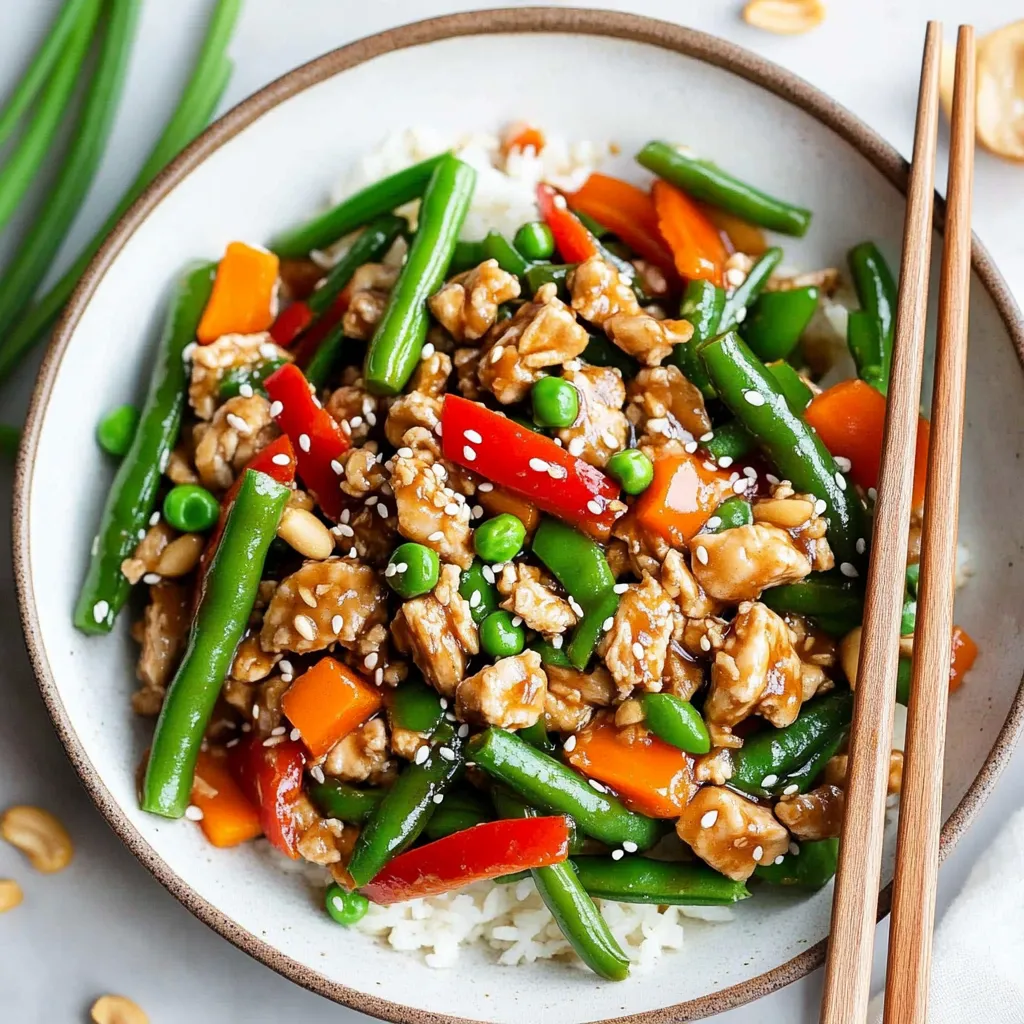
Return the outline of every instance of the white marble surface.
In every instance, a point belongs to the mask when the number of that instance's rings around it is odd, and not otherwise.
[[[77,844],[74,867],[55,878],[34,874],[12,849],[0,843],[0,877],[17,877],[25,889],[25,904],[0,920],[0,1019],[18,1024],[47,1024],[84,1020],[93,997],[106,991],[123,992],[140,1002],[155,1023],[285,1021],[305,1015],[354,1024],[363,1018],[296,987],[245,956],[190,916],[121,846],[83,793],[50,727],[25,657],[17,619],[9,559],[5,553],[0,561],[0,803],[32,802],[52,809],[66,822]],[[613,4],[593,0],[596,7],[622,7],[715,32],[787,66],[844,103],[906,153],[910,147],[918,62],[925,18],[938,16],[950,26],[970,17],[982,32],[1021,15],[1012,0],[828,0],[829,18],[814,34],[800,38],[775,37],[752,30],[739,21],[740,0],[638,0]],[[65,256],[91,232],[132,175],[171,107],[205,22],[210,0],[150,0],[145,9],[113,141]],[[277,75],[331,47],[402,22],[477,6],[448,0],[379,0],[369,3],[340,0],[248,0],[232,49],[237,69],[226,99],[230,106]],[[1022,301],[1024,297],[1024,245],[1018,227],[1024,216],[1024,171],[979,154],[974,225]],[[972,829],[942,869],[939,896],[940,915],[975,859],[1022,797],[1024,753],[1018,752]],[[4,94],[57,6],[56,0],[0,0],[0,95]],[[761,1001],[716,1018],[726,1024],[814,1021],[820,993],[820,972]],[[0,421],[13,421],[23,414],[35,366],[0,390]],[[6,496],[0,512],[0,536],[6,549],[10,518]],[[876,985],[884,959],[885,925],[877,932]],[[10,494],[10,466],[0,466],[0,490]]]

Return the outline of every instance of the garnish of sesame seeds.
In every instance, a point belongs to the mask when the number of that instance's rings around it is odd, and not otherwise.
[[[611,852],[611,858],[614,860],[621,860],[624,856],[624,850],[620,849],[616,849]]]
[[[858,570],[851,562],[843,562],[840,566],[840,570],[843,575],[850,578],[856,578],[860,575]]]
[[[713,809],[706,812],[700,819],[700,828],[705,829],[710,828],[714,826],[718,819],[719,814],[718,810]]]
[[[269,412],[271,417],[274,418],[278,417],[283,411],[283,403],[279,401],[275,401],[271,403]]]
[[[625,840],[622,844],[623,850],[627,853],[636,853],[638,850],[638,844],[630,840]]]
[[[577,742],[577,738],[575,734],[571,734],[566,740],[563,746],[563,750],[567,752],[571,752],[575,749]]]
[[[762,779],[761,786],[766,789],[775,785],[778,781],[778,775],[774,774],[768,774]]]
[[[753,390],[747,390],[743,392],[744,400],[752,406],[757,407],[765,405],[765,398],[761,393]]]

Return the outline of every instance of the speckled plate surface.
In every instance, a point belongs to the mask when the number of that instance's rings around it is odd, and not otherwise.
[[[438,971],[329,922],[300,878],[278,873],[252,850],[216,851],[190,825],[145,816],[136,806],[134,772],[151,728],[129,714],[134,654],[124,617],[110,639],[85,638],[72,630],[71,611],[112,469],[88,429],[104,410],[138,395],[171,279],[193,257],[215,258],[231,238],[259,240],[309,215],[348,165],[393,129],[413,125],[486,130],[523,117],[570,138],[615,139],[624,153],[614,172],[643,177],[629,155],[652,136],[684,141],[760,186],[811,206],[816,216],[807,239],[785,242],[788,261],[801,266],[841,265],[849,245],[873,237],[896,263],[903,214],[905,167],[895,151],[839,106],[794,76],[732,45],[694,31],[634,16],[562,9],[521,9],[456,15],[389,31],[328,54],[278,80],[222,118],[161,176],[126,216],[91,266],[57,330],[34,393],[15,493],[15,564],[27,643],[47,708],[87,789],[123,841],[188,908],[235,944],[300,984],[365,1012],[396,1021],[484,1020],[546,1024],[625,1019],[651,1024],[707,1016],[787,984],[822,962],[831,890],[806,899],[760,893],[727,924],[688,923],[686,948],[617,986],[555,963],[499,968],[488,949],[468,950],[455,971]],[[974,576],[958,598],[957,615],[983,649],[970,681],[952,700],[946,762],[944,851],[962,834],[1008,756],[1022,726],[1021,667],[1024,662],[1024,578],[1014,570],[1024,542],[1024,521],[1003,511],[1024,506],[1024,476],[1010,471],[1022,448],[1022,323],[1003,280],[976,244],[972,285],[971,356],[961,518]],[[883,871],[891,876],[891,840]]]

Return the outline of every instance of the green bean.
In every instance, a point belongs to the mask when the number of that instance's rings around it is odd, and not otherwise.
[[[701,441],[700,445],[714,460],[727,467],[733,462],[744,457],[756,448],[756,443],[748,431],[739,422],[731,421],[714,428],[712,437],[706,441]]]
[[[556,745],[547,732],[545,718],[543,713],[534,724],[518,730],[519,736],[535,748],[549,754],[553,754],[557,750]]]
[[[731,880],[702,864],[673,863],[637,856],[627,856],[617,861],[605,856],[578,856],[573,860],[579,880],[588,893],[600,898],[629,903],[695,906],[727,905],[748,898],[750,894],[743,882]]]
[[[852,581],[820,574],[813,574],[803,580],[763,590],[760,600],[770,608],[781,614],[789,612],[800,614],[819,624],[827,623],[834,628],[825,630],[833,635],[844,635],[861,623],[863,615],[863,588]]]
[[[205,578],[183,658],[168,689],[156,726],[144,779],[140,804],[143,810],[170,818],[180,818],[188,807],[196,762],[205,730],[253,608],[258,591],[266,554],[291,491],[265,474],[246,470],[239,490],[226,519],[225,528]]]
[[[691,196],[727,211],[751,223],[785,234],[804,236],[812,216],[809,210],[775,198],[735,178],[711,162],[701,160],[693,155],[665,142],[654,141],[647,144],[636,156],[637,161],[644,167],[678,187]]]
[[[766,368],[772,375],[790,407],[796,415],[802,416],[813,397],[813,393],[804,378],[787,362],[779,360],[766,364]]]
[[[754,876],[770,884],[816,890],[824,886],[836,873],[839,839],[831,838],[822,840],[801,842],[797,854],[784,854],[781,862],[768,865],[758,865],[755,869]]]
[[[636,376],[640,369],[639,363],[611,342],[604,334],[599,335],[591,335],[586,348],[581,355],[582,359],[591,365],[618,368],[624,380],[630,380]]]
[[[501,269],[512,275],[520,278],[524,276],[529,266],[528,262],[503,235],[495,231],[490,231],[485,237],[483,243],[485,258],[493,258],[497,261]]]
[[[75,627],[89,634],[110,632],[117,614],[127,599],[131,586],[121,570],[121,563],[134,552],[155,507],[163,469],[177,441],[188,383],[188,370],[183,354],[187,345],[193,342],[195,331],[210,294],[216,265],[195,263],[180,277],[174,298],[169,309],[154,360],[154,370],[132,446],[122,461],[108,494],[89,569],[74,612]]]
[[[303,371],[308,382],[318,391],[325,386],[340,357],[346,341],[343,331],[343,327],[339,324],[327,334],[319,344]]]
[[[781,261],[783,253],[779,247],[773,247],[766,250],[757,260],[748,273],[743,283],[727,294],[721,318],[718,327],[719,332],[728,331],[744,320],[748,309],[761,293],[775,269]]]
[[[719,329],[726,302],[725,290],[704,279],[694,279],[687,283],[683,294],[679,316],[693,326],[693,334],[687,342],[677,344],[669,358],[692,383],[701,390],[705,397],[715,397],[715,392],[698,350],[701,344],[719,333]]]
[[[555,283],[560,298],[568,298],[567,276],[575,268],[575,264],[564,264],[538,263],[528,268],[524,275],[530,295],[534,295],[543,284]]]
[[[485,253],[483,240],[473,241],[465,241],[461,240],[456,242],[448,273],[461,273],[476,267],[487,258]]]
[[[772,796],[794,795],[798,793],[804,793],[811,789],[829,761],[838,753],[846,741],[849,731],[849,726],[842,726],[833,732],[825,744],[812,754],[804,764],[783,776],[777,784],[769,788]]]
[[[241,394],[243,387],[247,385],[256,393],[266,397],[266,392],[262,385],[264,381],[289,360],[282,358],[274,357],[253,365],[238,366],[227,370],[221,378],[218,387],[218,392],[221,399],[233,398]]]
[[[818,306],[819,288],[812,286],[800,288],[763,292],[750,307],[742,325],[740,332],[756,355],[765,361],[786,359],[795,348]]]
[[[699,712],[687,701],[667,693],[646,693],[642,699],[645,725],[659,738],[688,753],[699,754],[709,753],[711,747],[709,732]]]
[[[604,624],[616,614],[620,596],[613,591],[606,594],[584,612],[573,633],[567,652],[571,665],[579,671],[585,670],[592,654],[606,628]]]
[[[556,648],[548,640],[536,639],[528,646],[540,655],[543,664],[561,668],[572,668],[567,652],[561,647]]]
[[[443,803],[437,807],[428,820],[423,833],[428,840],[434,841],[494,819],[494,814],[487,801],[472,790],[462,789],[446,793]]]
[[[343,236],[366,224],[373,219],[422,196],[438,166],[452,157],[446,153],[423,161],[376,182],[343,200],[329,210],[300,226],[277,235],[270,243],[270,248],[282,258],[302,258],[313,250],[326,248]]]
[[[307,793],[319,812],[325,817],[358,824],[364,822],[381,802],[386,791],[378,788],[370,789],[360,789],[333,778],[328,778],[322,783],[312,783],[307,786]]]
[[[878,349],[870,363],[865,362],[864,367],[873,367],[877,373],[877,384],[882,393],[886,394],[891,366],[894,325],[897,299],[896,283],[892,272],[877,246],[870,242],[864,242],[851,249],[848,254],[848,261],[853,281],[862,309],[873,318],[877,327],[877,337]],[[859,339],[851,344],[851,349],[863,347]],[[858,362],[858,370],[863,369]]]
[[[391,293],[387,307],[368,346],[364,374],[367,389],[379,394],[396,394],[401,391],[417,365],[429,323],[427,300],[443,282],[460,231],[473,195],[476,171],[447,153],[439,160],[431,175],[420,207],[418,227],[399,277]]]

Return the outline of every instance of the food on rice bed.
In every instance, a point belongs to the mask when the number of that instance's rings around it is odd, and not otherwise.
[[[599,976],[613,980],[682,940],[678,913],[718,920],[761,885],[818,889],[835,873],[868,544],[892,346],[894,278],[874,244],[857,245],[848,260],[860,308],[848,314],[834,299],[840,272],[786,273],[762,229],[802,236],[812,214],[747,185],[681,147],[651,141],[636,156],[654,182],[641,186],[595,171],[601,149],[549,140],[535,127],[516,126],[500,142],[482,135],[453,148],[407,132],[364,163],[364,180],[324,214],[260,247],[233,241],[217,264],[194,264],[177,281],[143,409],[118,409],[99,426],[99,441],[120,460],[74,619],[82,631],[107,634],[137,583],[149,594],[133,633],[141,645],[134,710],[157,719],[140,795],[145,811],[195,820],[213,845],[229,847],[261,837],[282,855],[331,874],[324,905],[331,916],[450,964],[459,943],[484,936],[508,963],[574,951]],[[910,544],[899,699],[905,702],[914,626],[918,544]],[[843,320],[857,378],[819,387],[836,354],[828,337]],[[950,686],[957,687],[976,650],[960,628],[953,635]],[[924,457],[916,466],[915,522],[920,522]],[[902,754],[893,751],[890,790],[899,792]]]

